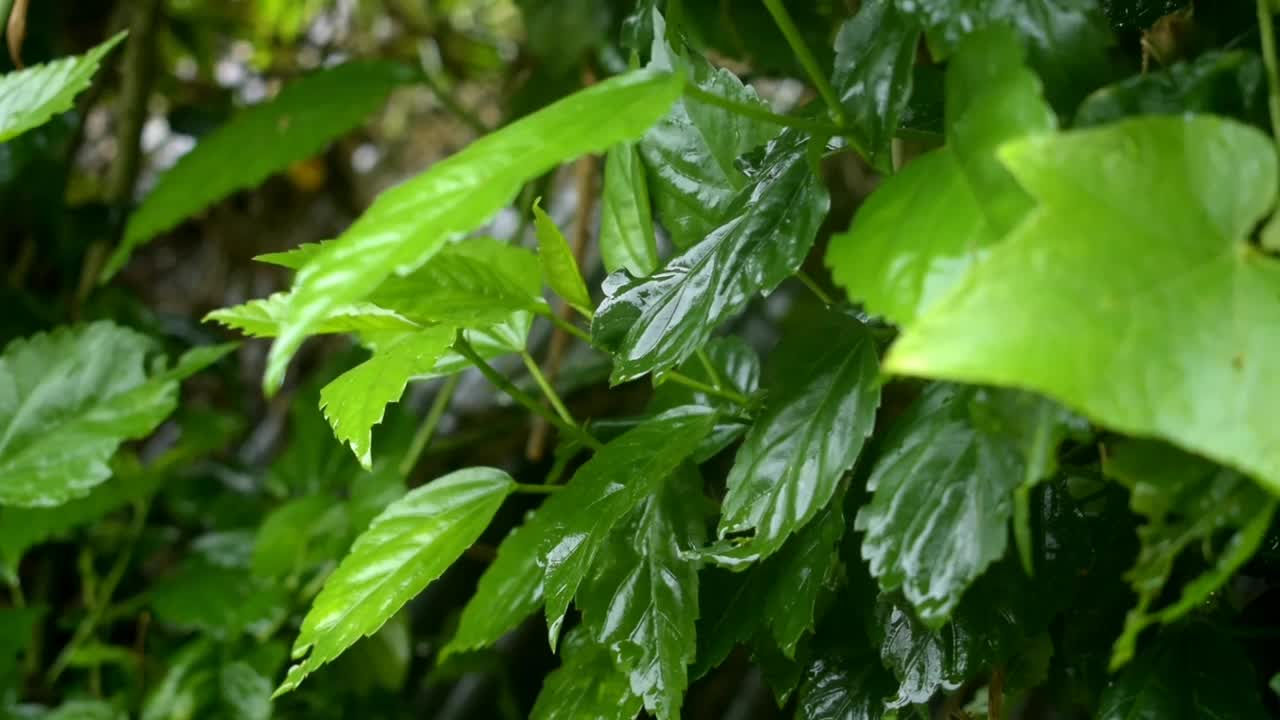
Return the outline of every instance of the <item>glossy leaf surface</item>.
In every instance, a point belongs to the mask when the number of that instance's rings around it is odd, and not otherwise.
[[[80,56],[65,57],[47,63],[8,73],[0,77],[0,144],[46,122],[55,115],[72,109],[75,96],[88,87],[104,56],[125,37],[125,33],[120,33]]]
[[[530,714],[531,720],[578,720],[582,718],[597,720],[630,720],[638,715],[641,708],[641,699],[632,693],[626,675],[615,669],[610,652],[592,640],[584,630],[576,629],[567,634],[561,654],[563,659],[560,668],[548,675]]]
[[[591,300],[573,251],[563,234],[539,204],[535,203],[533,207],[535,232],[539,248],[538,257],[542,270],[542,275],[549,287],[558,295],[581,312],[589,314],[591,306]]]
[[[658,268],[659,264],[649,191],[643,162],[634,143],[622,143],[610,150],[605,161],[600,233],[600,249],[605,270],[610,273],[624,268],[632,277],[645,277]]]

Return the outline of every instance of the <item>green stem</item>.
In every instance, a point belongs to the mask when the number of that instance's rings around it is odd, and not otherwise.
[[[691,84],[685,87],[684,96],[698,102],[719,107],[741,116],[785,127],[798,129],[814,135],[833,136],[841,134],[840,128],[830,124],[801,117],[775,113],[763,107],[726,98]]]
[[[795,277],[803,284],[825,305],[829,307],[835,304],[834,299],[820,287],[814,279],[806,273],[802,271],[797,271]]]
[[[1280,71],[1277,66],[1276,46],[1270,0],[1257,0],[1257,9],[1264,63],[1266,68],[1269,90],[1269,105],[1273,134],[1277,143],[1278,152],[1280,149]]]
[[[666,380],[679,384],[699,392],[727,400],[745,408],[750,407],[750,400],[739,392],[713,386],[694,379],[676,371],[668,371],[665,375]]]
[[[558,415],[566,422],[576,426],[577,424],[560,397],[536,363],[526,350],[519,353],[526,368],[542,392]]]
[[[713,385],[720,388],[725,386],[710,358],[703,348],[696,349],[696,354],[705,372]]]
[[[542,417],[557,428],[595,450],[603,449],[603,444],[580,427],[572,423],[567,422],[534,398],[518,388],[509,380],[491,366],[480,356],[460,333],[454,345],[454,350],[466,358],[496,387],[530,411]]]
[[[819,65],[818,61],[801,36],[799,31],[783,4],[782,0],[763,0],[764,4],[821,96],[827,105],[832,116],[840,127],[844,127],[846,123],[841,105],[837,94]]]
[[[590,336],[571,322],[565,319],[555,312],[551,311],[544,314],[552,323],[569,334],[589,344],[590,342]]]
[[[548,495],[562,491],[565,486],[561,485],[548,485],[520,483],[515,483],[515,491],[520,493]]]
[[[415,435],[399,467],[400,474],[404,477],[408,477],[418,462],[423,452],[434,435],[439,423],[448,407],[461,379],[461,374],[456,374],[449,377],[437,393],[427,415]]]

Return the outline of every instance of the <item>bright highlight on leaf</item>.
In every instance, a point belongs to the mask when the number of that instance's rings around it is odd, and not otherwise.
[[[82,55],[67,57],[0,76],[0,144],[46,122],[53,116],[71,109],[76,95],[88,87],[101,61],[109,51],[123,40],[127,33],[121,32]]]

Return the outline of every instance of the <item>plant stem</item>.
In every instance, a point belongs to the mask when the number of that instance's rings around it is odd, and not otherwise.
[[[595,450],[603,449],[603,444],[580,427],[563,419],[517,387],[484,360],[463,336],[459,335],[454,345],[454,350],[465,357],[496,387],[530,411],[544,418],[557,428]]]
[[[684,96],[698,102],[719,107],[742,116],[785,127],[789,127],[808,132],[814,135],[833,136],[841,134],[840,128],[830,124],[797,116],[777,114],[763,107],[726,98],[690,84],[685,87]]]
[[[1264,63],[1266,68],[1269,91],[1269,106],[1273,135],[1277,143],[1278,152],[1280,150],[1280,70],[1278,70],[1275,38],[1272,15],[1270,5],[1270,0],[1257,0],[1257,10]]]
[[[840,127],[845,127],[845,121],[842,107],[837,94],[819,65],[817,60],[801,36],[798,29],[783,4],[782,0],[762,0],[808,75],[827,105],[832,116]]]
[[[803,271],[797,271],[795,277],[803,284],[825,305],[829,307],[833,306],[835,302],[833,298],[821,288],[813,278]]]
[[[727,400],[745,408],[750,407],[750,402],[747,397],[735,391],[710,385],[694,379],[674,370],[667,372],[665,376],[666,380],[679,384],[699,392]]]
[[[695,353],[708,377],[713,385],[720,388],[725,386],[717,371],[704,349],[700,347]]]
[[[570,321],[560,316],[557,312],[551,311],[545,315],[551,322],[564,331],[585,342],[590,343],[590,336]]]
[[[425,449],[434,435],[439,423],[443,416],[461,379],[461,374],[454,374],[447,379],[436,395],[426,417],[416,433],[399,467],[401,476],[408,477],[416,465]]]
[[[547,485],[537,484],[515,483],[515,491],[520,493],[550,495],[562,491],[565,487],[562,485]]]
[[[560,397],[536,363],[527,351],[521,351],[521,358],[533,379],[559,416],[566,422],[576,426],[577,424]]]
[[[421,73],[424,82],[429,88],[443,107],[480,136],[487,135],[491,129],[472,112],[463,106],[444,88],[431,70],[425,46],[419,45],[419,61]]]

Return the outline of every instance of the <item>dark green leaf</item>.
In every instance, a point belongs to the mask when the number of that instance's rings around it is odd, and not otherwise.
[[[547,676],[530,715],[531,720],[630,720],[638,715],[641,708],[641,699],[632,692],[626,674],[615,669],[610,652],[590,638],[585,629],[579,628],[568,633],[563,644],[561,666]]]
[[[542,270],[542,276],[554,292],[582,313],[589,314],[591,306],[590,297],[572,249],[555,223],[542,209],[536,201],[533,207],[535,231],[539,248],[538,257]]]
[[[230,717],[239,720],[269,720],[272,714],[272,682],[245,661],[234,661],[221,666],[219,677],[222,704]]]
[[[1182,62],[1155,72],[1135,76],[1094,92],[1081,105],[1075,115],[1075,125],[1079,127],[1101,125],[1132,116],[1157,114],[1180,115],[1187,113],[1220,114],[1265,127],[1267,119],[1267,92],[1262,61],[1255,53],[1243,50],[1208,52],[1190,62]]]
[[[254,575],[266,578],[285,577],[303,570],[315,564],[335,559],[345,550],[345,542],[349,536],[349,520],[345,507],[329,494],[320,493],[302,497],[285,504],[264,517],[255,537],[251,566]]]
[[[20,608],[0,608],[0,691],[18,685],[16,674],[19,657],[28,647],[35,631],[46,612],[47,608],[39,606]]]
[[[804,683],[800,691],[796,719],[801,720],[881,720],[886,714],[884,700],[893,694],[893,680],[874,653],[851,651],[837,648],[823,651],[806,667]]]
[[[604,267],[609,274],[623,268],[634,277],[646,277],[658,268],[659,264],[648,186],[642,161],[634,143],[622,143],[610,150],[605,163],[599,244]]]
[[[151,603],[158,621],[178,628],[198,630],[215,638],[234,641],[242,632],[261,638],[273,631],[287,614],[287,597],[285,592],[252,575],[244,568],[222,566],[198,555],[191,555],[176,572],[156,584],[151,593]]]
[[[127,714],[107,702],[95,700],[73,700],[64,703],[55,708],[48,713],[41,716],[40,720],[126,720]]]
[[[740,338],[731,335],[709,340],[699,355],[685,361],[677,370],[696,381],[732,390],[748,398],[759,389],[760,361],[755,351]],[[727,415],[739,413],[743,410],[728,400],[668,380],[657,388],[648,406],[649,411],[658,413],[686,405],[695,405],[709,407]],[[723,450],[746,431],[747,425],[743,422],[726,419],[719,422],[691,458],[697,462],[703,462]]]
[[[53,116],[71,109],[76,95],[87,88],[103,57],[126,36],[121,32],[82,55],[63,58],[0,76],[0,144],[47,121]]]

